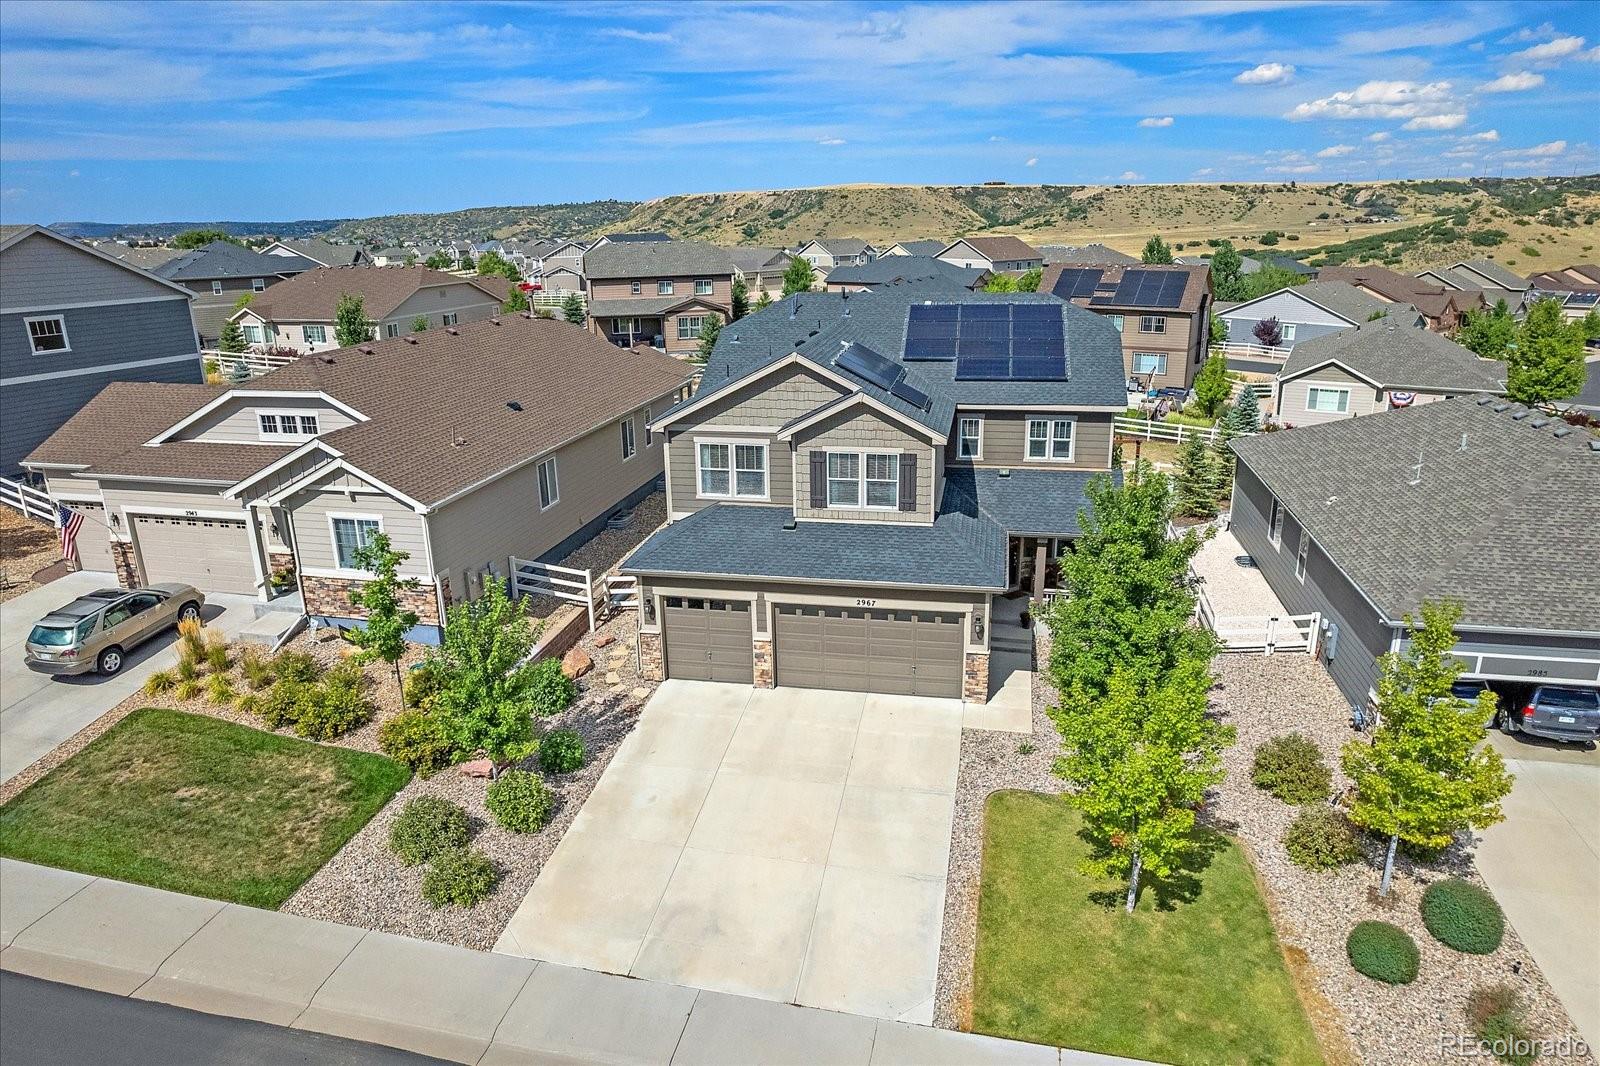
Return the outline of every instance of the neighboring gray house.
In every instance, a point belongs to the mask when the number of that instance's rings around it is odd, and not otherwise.
[[[1373,703],[1379,656],[1405,644],[1404,617],[1417,615],[1423,601],[1455,600],[1463,606],[1455,653],[1466,665],[1465,677],[1507,681],[1557,681],[1600,686],[1600,491],[1600,443],[1559,419],[1493,397],[1463,397],[1408,410],[1239,439],[1231,445],[1238,458],[1230,527],[1286,608],[1293,614],[1321,612],[1326,622],[1318,651],[1342,693],[1354,705]]]
[[[1345,419],[1477,393],[1500,394],[1505,391],[1505,363],[1478,358],[1473,352],[1420,326],[1420,317],[1399,313],[1299,343],[1275,379],[1273,411],[1278,422],[1298,426]]]
[[[997,273],[1020,273],[1043,268],[1044,260],[1042,253],[1019,238],[1012,236],[985,236],[963,238],[951,243],[937,254],[936,258],[960,267],[985,269]]]
[[[879,257],[890,256],[919,256],[936,257],[950,242],[937,239],[927,239],[896,242],[879,253]]]
[[[793,257],[782,249],[755,247],[732,246],[725,248],[733,263],[735,276],[745,282],[749,302],[753,306],[761,294],[765,293],[775,300],[781,297],[783,288],[783,276]]]
[[[1038,247],[1047,265],[1099,266],[1135,265],[1141,262],[1138,257],[1112,249],[1098,242],[1080,246],[1044,245]],[[1192,265],[1204,265],[1204,261],[1198,257],[1178,257],[1174,262]]]
[[[871,261],[876,255],[876,249],[865,240],[846,237],[828,237],[808,241],[795,252],[796,257],[806,259],[820,276],[824,277],[835,267],[849,265],[860,265]]]
[[[969,268],[957,267],[945,261],[927,256],[896,256],[883,256],[863,265],[836,267],[826,278],[826,290],[834,292],[864,292],[890,285],[931,280],[946,282],[957,287],[973,290],[981,289],[993,275],[991,271],[979,267]]]
[[[188,288],[197,295],[191,307],[202,348],[217,348],[221,332],[243,294],[261,295],[270,287],[298,274],[317,269],[317,263],[303,257],[288,255],[267,255],[228,241],[218,240],[183,253],[152,269],[153,273]]]
[[[1528,280],[1516,274],[1501,264],[1491,259],[1462,260],[1448,265],[1428,268],[1415,275],[1420,279],[1438,284],[1453,290],[1480,290],[1490,305],[1502,299],[1506,301],[1508,308],[1514,312],[1521,310],[1524,298],[1532,286]]]
[[[123,585],[185,580],[202,589],[271,597],[270,575],[292,568],[308,614],[339,625],[360,621],[348,595],[367,577],[350,554],[379,530],[410,555],[400,571],[421,584],[405,600],[422,618],[412,638],[436,643],[447,606],[479,595],[485,581],[507,579],[510,557],[558,560],[602,528],[608,517],[654,490],[662,472],[662,444],[645,428],[652,416],[681,398],[694,368],[657,353],[618,349],[567,322],[514,315],[317,354],[255,379],[244,387],[118,384],[106,390],[29,455],[26,465],[47,475],[49,491],[103,517],[79,536],[84,556],[116,570]]]
[[[110,383],[126,381],[199,383],[205,380],[186,288],[38,225],[0,226],[0,476],[17,477],[21,460]]]
[[[1227,326],[1227,340],[1223,347],[1230,354],[1249,354],[1262,346],[1254,331],[1260,322],[1276,318],[1281,336],[1280,353],[1286,355],[1300,342],[1350,328],[1403,305],[1388,303],[1345,282],[1312,282],[1304,285],[1287,287],[1246,302],[1216,304],[1215,313]]]
[[[374,266],[372,257],[359,245],[338,244],[316,239],[275,241],[261,249],[265,255],[305,259],[317,266],[331,267],[346,266]]]

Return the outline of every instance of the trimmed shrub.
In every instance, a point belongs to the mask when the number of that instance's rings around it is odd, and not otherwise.
[[[535,663],[532,669],[532,680],[530,686],[530,698],[534,713],[543,716],[550,716],[565,710],[576,699],[577,683],[562,672],[560,659],[548,658]]]
[[[537,831],[546,823],[553,807],[554,798],[538,773],[513,768],[504,771],[487,787],[486,806],[499,825],[514,832],[524,833]]]
[[[335,739],[369,722],[375,710],[373,703],[364,695],[360,686],[344,682],[330,682],[306,687],[305,696],[298,705],[298,717],[294,724],[294,733],[305,738],[325,741]]]
[[[187,678],[179,681],[173,689],[173,695],[177,700],[185,702],[197,698],[203,690],[202,682],[197,678]]]
[[[1326,800],[1331,790],[1332,773],[1315,743],[1301,733],[1291,733],[1268,741],[1257,748],[1252,767],[1252,784],[1286,802],[1297,805]]]
[[[414,866],[427,861],[444,852],[465,847],[469,834],[468,814],[461,806],[437,796],[421,796],[409,800],[390,826],[389,845],[403,865]]]
[[[425,710],[431,705],[434,696],[442,685],[442,674],[433,663],[424,663],[407,672],[403,684],[403,692],[406,705],[410,708]]]
[[[283,651],[278,654],[272,663],[273,674],[281,681],[308,683],[317,680],[324,670],[314,657],[307,653],[295,651]]]
[[[1419,964],[1419,951],[1414,941],[1405,931],[1391,924],[1379,921],[1363,921],[1353,928],[1347,938],[1347,954],[1352,965],[1357,971],[1372,979],[1392,985],[1409,984],[1416,978]]]
[[[441,724],[434,718],[422,710],[408,710],[389,718],[380,725],[378,736],[380,748],[386,755],[409,766],[425,779],[450,764],[451,744]]]
[[[200,668],[193,659],[186,657],[180,657],[174,669],[174,673],[178,681],[196,681],[200,676]]]
[[[276,729],[294,725],[299,719],[302,705],[307,699],[311,688],[309,684],[283,677],[269,689],[259,695],[255,711],[269,729]]]
[[[1361,856],[1360,846],[1346,819],[1323,803],[1304,807],[1283,833],[1282,842],[1292,862],[1306,869],[1321,870],[1334,869],[1357,861]]]
[[[260,699],[256,693],[244,692],[236,695],[234,702],[235,708],[241,712],[254,715],[258,714],[258,706]]]
[[[447,906],[470,907],[485,898],[492,892],[500,877],[499,873],[487,856],[477,849],[459,847],[436,854],[423,878],[422,895],[435,908]]]
[[[573,729],[559,729],[551,732],[541,739],[538,746],[539,763],[542,769],[549,773],[569,773],[580,769],[586,761],[585,744],[580,734]]]
[[[1509,984],[1476,987],[1469,995],[1465,1012],[1473,1034],[1497,1058],[1514,1066],[1530,1066],[1538,1057],[1532,1034],[1526,1023],[1526,1002],[1520,993]]]
[[[1445,945],[1463,953],[1484,955],[1497,950],[1503,940],[1504,930],[1503,912],[1491,894],[1480,886],[1458,879],[1448,879],[1433,883],[1424,892],[1420,907],[1424,923],[1431,935]]]

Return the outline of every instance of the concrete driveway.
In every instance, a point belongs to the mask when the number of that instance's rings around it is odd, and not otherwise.
[[[1600,750],[1493,733],[1490,740],[1517,778],[1512,792],[1503,805],[1506,820],[1484,832],[1476,853],[1477,868],[1562,1001],[1587,1044],[1600,1047],[1600,816]]]
[[[86,592],[117,585],[114,574],[78,571],[0,604],[0,782],[9,779],[136,691],[150,674],[175,663],[175,630],[149,640],[129,656],[121,672],[111,677],[89,674],[76,677],[53,677],[28,670],[23,660],[26,637],[37,619]],[[255,620],[253,597],[217,593],[207,597],[204,622],[231,638]]]
[[[504,932],[495,950],[602,971],[882,1018],[931,1023],[960,741],[962,707],[958,701],[673,681],[662,684]]]

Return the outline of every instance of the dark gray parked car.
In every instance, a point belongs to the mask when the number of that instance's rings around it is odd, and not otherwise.
[[[89,593],[41,618],[29,634],[25,648],[25,665],[37,672],[60,675],[76,675],[94,671],[108,675],[119,672],[128,654],[138,645],[182,621],[199,618],[205,597],[196,589],[183,583],[166,583],[138,589],[108,588]]]
[[[1501,713],[1501,726],[1507,733],[1524,733],[1552,740],[1585,743],[1594,743],[1600,735],[1600,689],[1550,685],[1541,685],[1534,688],[1521,703],[1508,705]]]

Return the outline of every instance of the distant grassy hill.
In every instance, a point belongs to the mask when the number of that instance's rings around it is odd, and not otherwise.
[[[165,239],[186,231],[201,229],[218,229],[239,238],[270,235],[280,239],[295,239],[320,235],[344,223],[341,219],[266,222],[208,221],[141,223],[55,222],[49,227],[68,236],[83,238],[111,238],[121,236],[147,236]]]
[[[442,242],[458,239],[477,240],[569,236],[583,233],[616,231],[618,223],[639,205],[632,201],[603,200],[580,203],[473,208],[445,213],[400,214],[345,221],[326,234],[330,239],[376,246],[391,245],[408,238]]]

